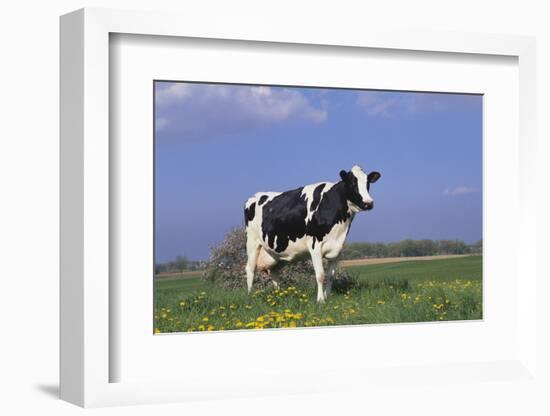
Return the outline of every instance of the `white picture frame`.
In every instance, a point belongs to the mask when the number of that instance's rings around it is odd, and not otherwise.
[[[332,382],[321,382],[318,373],[293,374],[291,383],[286,374],[271,374],[271,383],[261,384],[252,379],[240,381],[230,386],[198,378],[141,382],[111,382],[110,365],[119,358],[110,347],[110,310],[114,307],[110,293],[114,290],[109,279],[113,262],[109,255],[110,228],[113,220],[110,216],[110,173],[113,169],[109,145],[109,96],[109,36],[114,33],[141,35],[272,42],[284,44],[329,45],[334,47],[379,48],[390,50],[428,51],[444,54],[503,55],[517,58],[519,70],[519,136],[520,140],[519,167],[519,239],[516,247],[517,265],[523,271],[517,294],[517,353],[505,360],[456,364],[451,362],[424,366],[419,362],[414,376],[427,381],[444,368],[456,378],[475,383],[486,378],[516,380],[536,379],[536,313],[535,292],[537,276],[535,253],[536,242],[535,191],[532,179],[535,175],[535,43],[533,38],[503,35],[383,31],[329,32],[320,26],[305,33],[294,27],[281,28],[274,24],[243,19],[238,26],[221,18],[206,25],[185,15],[98,9],[83,9],[61,17],[61,357],[61,398],[82,407],[178,401],[219,397],[245,397],[257,395],[331,392],[368,385],[371,390],[379,383],[388,383],[405,378],[410,371],[370,367],[367,374],[362,368],[331,369],[327,374]],[[483,377],[471,375],[477,371],[485,372]]]

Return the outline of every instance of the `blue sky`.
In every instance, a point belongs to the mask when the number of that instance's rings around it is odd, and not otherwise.
[[[356,216],[347,241],[396,241],[407,238],[456,239],[473,242],[482,237],[482,97],[477,95],[397,92],[333,89],[155,82],[155,222],[156,262],[163,262],[181,255],[193,259],[207,259],[210,245],[220,242],[227,230],[243,224],[243,205],[248,197],[259,191],[285,191],[310,183],[339,180],[339,171],[358,164],[366,171],[378,170],[383,176],[370,188],[376,205],[372,211]]]

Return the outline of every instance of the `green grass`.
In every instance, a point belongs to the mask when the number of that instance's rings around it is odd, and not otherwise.
[[[283,288],[279,291],[272,289],[255,291],[249,296],[245,289],[229,290],[216,287],[199,278],[155,280],[155,327],[157,332],[170,332],[308,326],[452,320],[482,319],[482,259],[479,255],[460,258],[348,267],[354,278],[351,286],[332,293],[326,304],[317,304],[316,299],[316,285],[313,280],[297,287]]]
[[[459,258],[410,261],[362,266],[351,266],[346,269],[361,279],[375,280],[386,279],[407,279],[412,282],[430,280],[448,281],[452,280],[465,278],[478,280],[482,278],[482,256],[468,256]]]

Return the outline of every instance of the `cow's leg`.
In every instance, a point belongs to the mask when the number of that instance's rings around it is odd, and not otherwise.
[[[317,302],[322,303],[325,301],[325,297],[324,293],[323,286],[325,282],[325,273],[324,269],[323,264],[322,254],[320,245],[318,244],[318,249],[311,249],[310,252],[315,273],[318,287],[317,298]]]
[[[270,277],[272,281],[275,288],[278,289],[280,288],[280,277],[279,270],[277,269],[272,269],[274,270],[270,270]]]
[[[280,288],[281,280],[280,270],[281,270],[283,266],[282,264],[277,262],[273,257],[269,257],[272,259],[269,263],[269,268],[270,266],[269,273],[270,279],[271,279],[275,288],[278,289]],[[260,253],[261,257],[262,253]]]
[[[252,288],[256,266],[257,261],[261,246],[254,237],[247,236],[247,257],[246,272],[248,292],[250,293]]]
[[[325,287],[324,296],[326,300],[331,292],[333,279],[335,278],[337,261],[333,260],[329,260],[327,265],[327,269]]]

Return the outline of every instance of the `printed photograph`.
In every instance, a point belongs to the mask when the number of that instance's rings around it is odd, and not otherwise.
[[[154,81],[154,333],[168,333],[281,329],[353,325],[479,320],[483,318],[482,289],[483,170],[482,95],[309,87]]]

